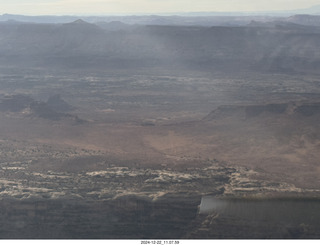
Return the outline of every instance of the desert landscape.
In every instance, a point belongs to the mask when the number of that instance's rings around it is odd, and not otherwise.
[[[156,239],[279,238],[320,238],[320,226],[318,209],[320,205],[319,159],[320,137],[320,102],[319,57],[320,24],[318,16],[294,16],[280,20],[265,18],[256,19],[240,18],[241,26],[196,24],[186,25],[182,16],[178,24],[160,24],[148,25],[117,22],[91,22],[78,19],[65,23],[39,23],[5,20],[0,23],[0,189],[1,207],[0,238],[71,238]],[[234,23],[234,18],[221,18],[225,22]],[[312,25],[305,25],[307,19],[312,18]]]

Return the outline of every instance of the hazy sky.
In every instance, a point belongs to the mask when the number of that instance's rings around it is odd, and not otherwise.
[[[44,15],[48,14],[52,15],[75,14],[108,14],[117,13],[121,14],[138,13],[150,13],[173,12],[187,12],[210,11],[256,11],[279,10],[290,10],[310,7],[319,4],[319,0],[0,0],[0,14],[7,13],[14,14],[37,15]]]

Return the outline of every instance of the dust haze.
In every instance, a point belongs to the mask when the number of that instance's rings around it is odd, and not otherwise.
[[[319,208],[320,88],[320,19],[319,15],[265,16],[148,16],[79,18],[73,17],[35,17],[2,15],[0,25],[0,189],[1,207],[0,238],[91,238],[136,239],[303,238],[320,238]]]

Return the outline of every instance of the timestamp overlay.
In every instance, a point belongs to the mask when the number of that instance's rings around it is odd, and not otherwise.
[[[187,245],[202,244],[207,245],[211,244],[218,245],[222,244],[223,245],[235,244],[239,245],[256,245],[258,241],[259,244],[268,245],[270,244],[268,240],[260,240],[252,239],[254,240],[236,239],[140,239],[142,240],[136,239],[120,239],[112,240],[114,239],[82,240],[74,240],[59,240],[59,243],[66,244],[75,244],[80,245],[87,244],[94,245],[92,244],[105,245],[109,244],[116,245],[126,245],[151,244],[149,245],[156,244],[162,245],[171,244]],[[294,245],[302,242],[298,240],[272,240],[275,242],[283,244],[287,244]],[[43,244],[43,240],[23,240],[23,243],[29,245],[38,245]],[[3,244],[8,245],[16,245],[18,241],[10,240],[3,240]],[[46,240],[46,244],[53,245],[57,245],[57,240]],[[319,240],[308,240],[308,244],[318,244]]]

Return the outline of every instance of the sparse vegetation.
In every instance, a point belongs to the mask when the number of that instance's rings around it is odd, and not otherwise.
[[[213,238],[224,237],[231,226],[232,237],[243,237],[256,226],[243,215],[234,223],[234,217],[215,212],[208,214],[199,214],[198,209],[202,195],[213,195],[220,198],[258,199],[280,197],[319,198],[319,134],[320,104],[319,58],[319,29],[281,23],[280,25],[255,23],[240,27],[133,26],[120,24],[101,28],[79,20],[75,23],[43,26],[35,24],[0,23],[0,50],[6,57],[0,59],[0,191],[1,207],[0,238],[28,238],[32,237],[51,238],[188,238],[196,237]],[[315,238],[318,225],[300,222],[280,228],[270,222],[257,229],[248,237],[259,238],[272,233],[274,226],[278,230],[277,237]],[[248,224],[242,231],[247,232],[242,234],[236,228]],[[313,60],[308,58],[311,49]]]

